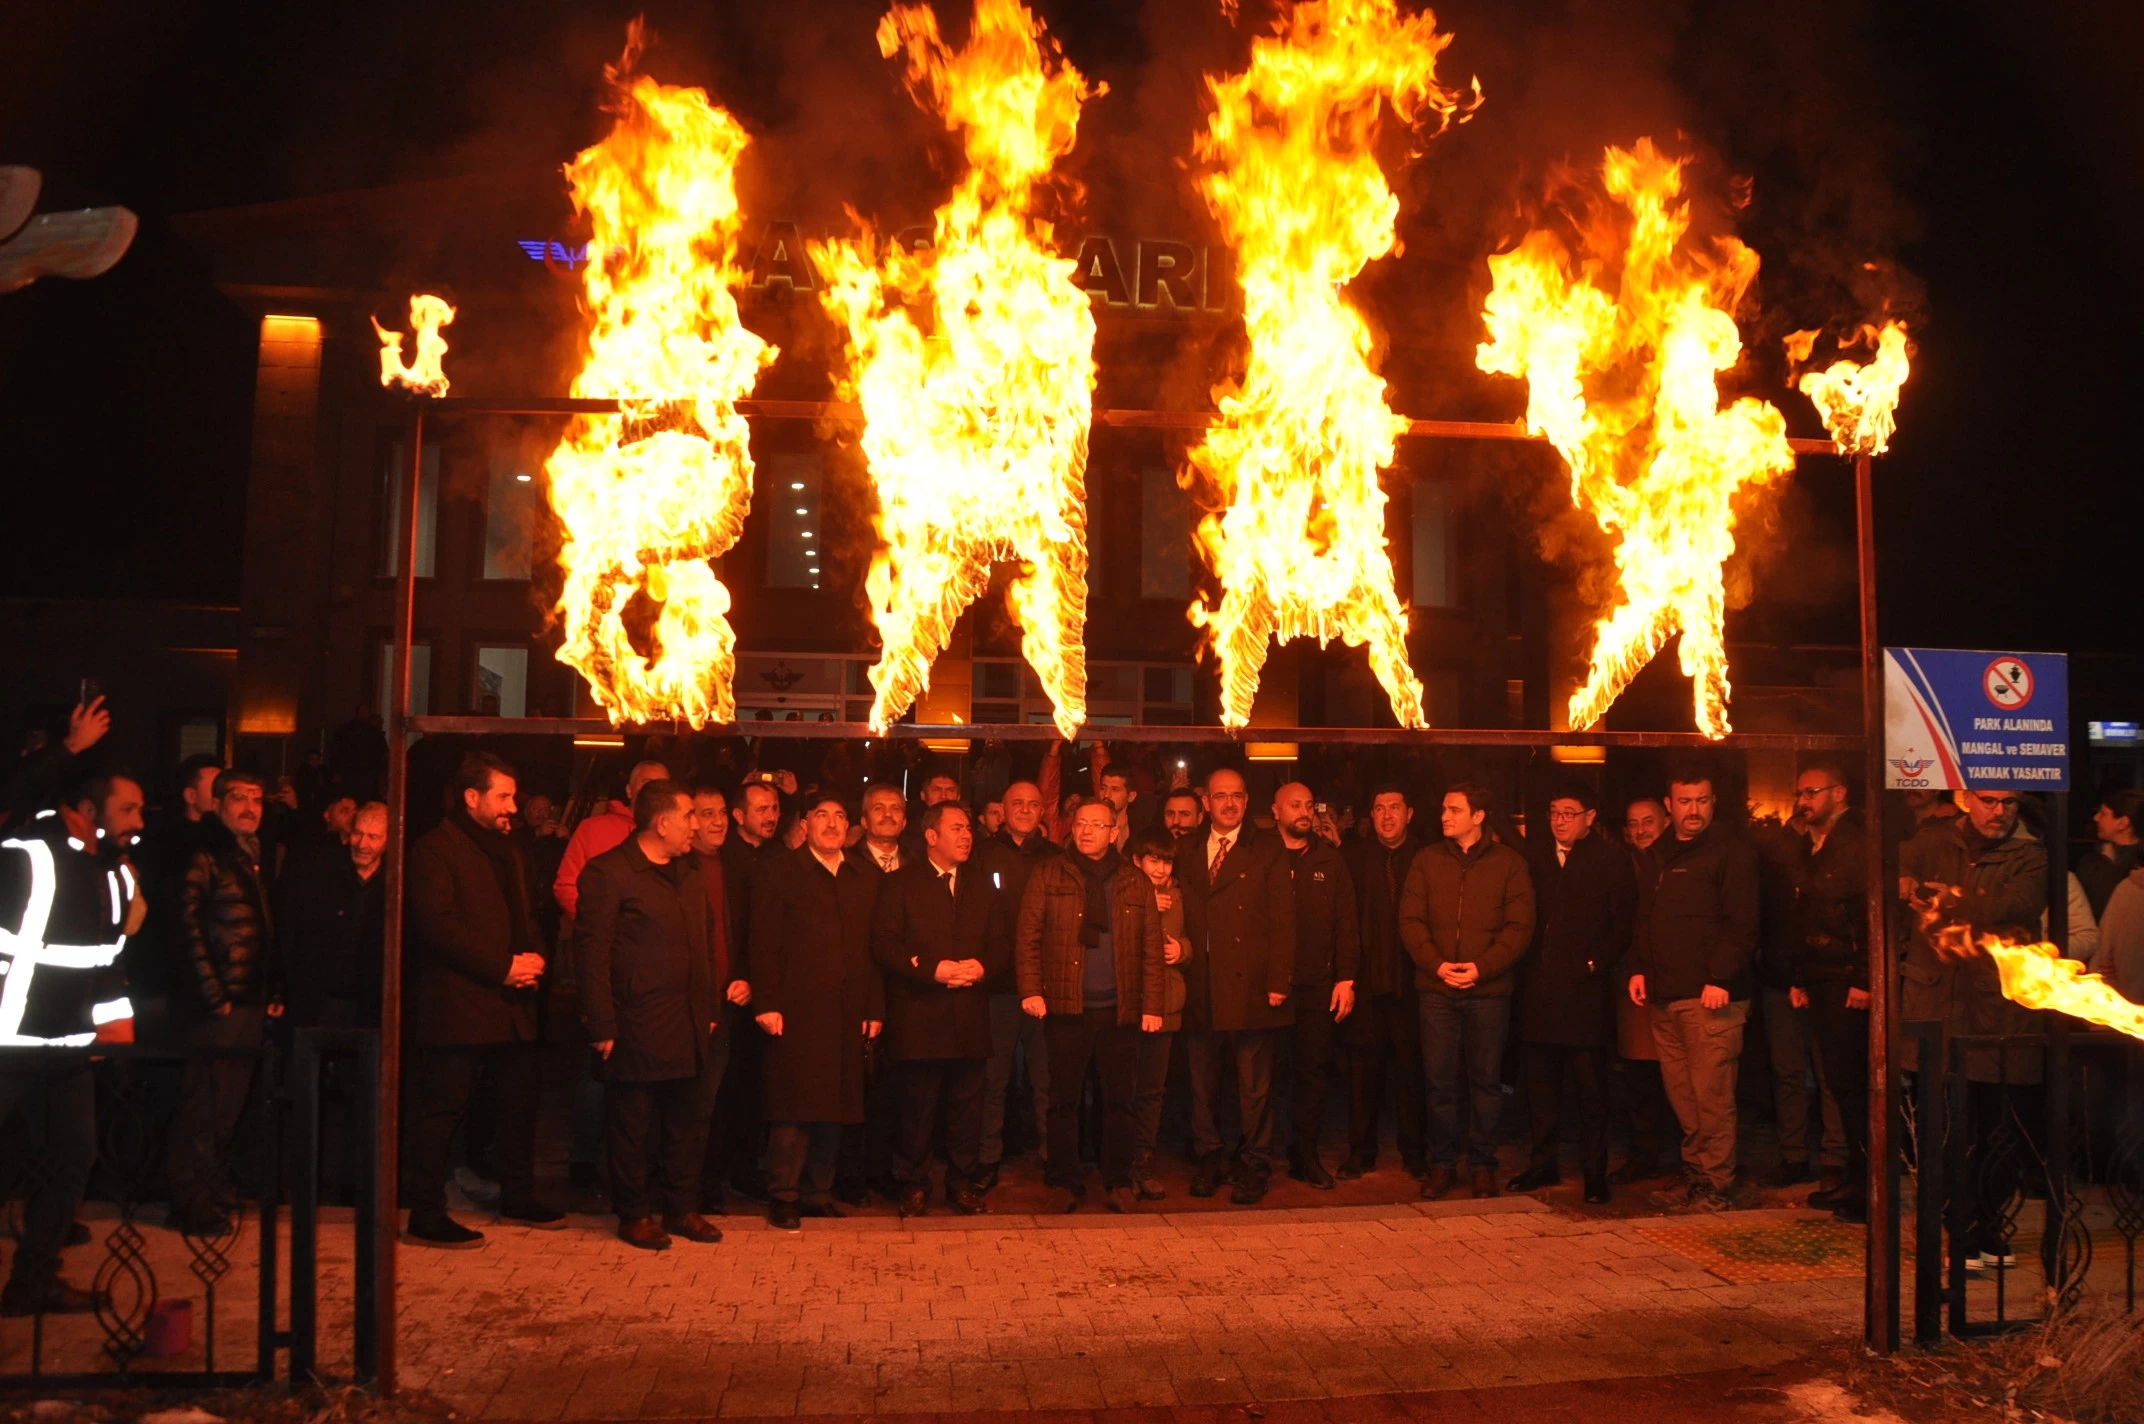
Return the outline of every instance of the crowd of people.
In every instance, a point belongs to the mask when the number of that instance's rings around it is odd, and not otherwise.
[[[1767,826],[1722,803],[1713,767],[1668,767],[1656,789],[1605,808],[1582,780],[1553,786],[1530,834],[1482,781],[1349,786],[1343,803],[1296,779],[1257,799],[1240,765],[1160,774],[1095,755],[1084,790],[1068,796],[1056,746],[1036,776],[917,767],[915,801],[892,780],[802,785],[793,770],[635,763],[618,792],[570,825],[496,753],[469,751],[448,784],[443,819],[408,844],[404,956],[406,1241],[447,1249],[485,1242],[449,1211],[458,1158],[481,1131],[500,1222],[555,1229],[566,1215],[537,1185],[546,1038],[583,1046],[571,1110],[573,1185],[601,1184],[626,1244],[716,1243],[732,1197],[761,1202],[778,1229],[885,1195],[902,1214],[987,1212],[1026,1086],[1052,1211],[1134,1211],[1168,1193],[1157,1164],[1173,1075],[1188,1102],[1189,1193],[1255,1206],[1278,1171],[1321,1190],[1378,1170],[1388,1109],[1401,1165],[1424,1198],[1541,1190],[1561,1182],[1568,1126],[1584,1202],[1607,1202],[1614,1183],[1659,1181],[1651,1203],[1678,1213],[1728,1209],[1745,1168],[1737,1071],[1753,1014],[1768,1045],[1781,1159],[1771,1184],[1818,1183],[1810,1204],[1864,1220],[1867,1141],[1869,828],[1843,766],[1818,758],[1799,768],[1793,817]],[[190,1050],[170,1087],[169,1224],[198,1237],[225,1233],[240,1202],[230,1157],[257,1083],[253,1048],[287,1028],[377,1023],[387,808],[331,785],[301,811],[288,786],[199,757],[181,766],[168,808],[148,816],[144,786],[91,754],[109,719],[93,704],[17,775],[0,855],[1,1045],[82,1045],[129,1035]],[[2002,998],[1991,964],[1936,952],[1940,924],[2037,939],[2047,922],[2047,851],[2014,792],[1915,795],[1885,903],[1901,931],[1904,1013],[1975,1033],[2030,1029],[2033,1017]],[[4,1304],[9,1314],[93,1307],[57,1270],[95,1155],[93,1070],[0,1063],[0,1119],[33,1107],[48,1165],[33,1184]],[[2070,945],[2134,998],[2144,993],[2144,870],[2137,867],[2139,797],[2120,791],[2099,806],[2100,849],[2072,878]],[[1524,1087],[1528,1161],[1507,1178],[1495,1155],[1508,1079]],[[2037,1054],[1966,1063],[1976,1086],[2033,1082]],[[1346,1146],[1328,1159],[1323,1128],[1337,1096]],[[1625,1118],[1626,1155],[1611,1173],[1613,1117]]]

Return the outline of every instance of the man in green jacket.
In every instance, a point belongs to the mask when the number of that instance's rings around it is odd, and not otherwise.
[[[1424,1199],[1438,1198],[1455,1186],[1463,1134],[1473,1196],[1499,1195],[1493,1146],[1501,1104],[1501,1063],[1508,1030],[1516,967],[1531,942],[1535,918],[1533,889],[1523,856],[1487,835],[1488,791],[1480,783],[1459,782],[1446,791],[1440,812],[1445,839],[1416,855],[1403,888],[1399,916],[1401,939],[1416,968],[1430,1127],[1430,1171],[1421,1192]],[[1462,1119],[1461,1087],[1472,1112]]]

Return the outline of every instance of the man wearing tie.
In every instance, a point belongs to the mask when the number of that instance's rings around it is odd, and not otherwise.
[[[1226,1168],[1235,1204],[1252,1205],[1262,1200],[1271,1175],[1275,1141],[1271,1102],[1276,1033],[1293,1022],[1289,1006],[1295,963],[1294,891],[1286,853],[1277,835],[1262,834],[1246,823],[1249,798],[1243,775],[1223,767],[1209,774],[1206,790],[1209,831],[1178,842],[1178,879],[1185,895],[1185,927],[1193,948],[1189,964],[1184,1047],[1192,1081],[1195,1168],[1190,1190],[1194,1196],[1212,1197]],[[1224,1064],[1234,1068],[1242,1139],[1232,1165],[1224,1150],[1217,1111]]]
[[[991,1044],[989,989],[1010,975],[1011,933],[1009,911],[987,876],[967,866],[975,843],[970,814],[959,802],[939,802],[927,807],[919,821],[926,853],[885,878],[878,892],[872,952],[886,979],[887,1032],[897,1110],[893,1160],[901,1216],[921,1215],[927,1210],[933,1145],[942,1122],[948,1166],[946,1202],[964,1215],[988,1210],[978,1187],[984,1089]]]

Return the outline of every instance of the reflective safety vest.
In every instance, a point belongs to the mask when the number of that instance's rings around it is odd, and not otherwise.
[[[0,841],[0,1046],[84,1046],[94,1041],[98,1026],[133,1016],[118,958],[127,940],[122,928],[137,889],[132,871],[124,864],[107,865],[67,831],[63,822],[49,810],[36,818],[31,835]]]

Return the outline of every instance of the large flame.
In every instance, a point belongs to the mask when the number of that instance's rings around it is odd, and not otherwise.
[[[1436,82],[1436,59],[1449,43],[1428,11],[1403,18],[1394,0],[1305,0],[1286,9],[1273,34],[1256,39],[1244,73],[1208,80],[1214,111],[1196,143],[1202,192],[1233,252],[1244,305],[1249,358],[1241,380],[1215,390],[1219,416],[1189,458],[1217,495],[1218,509],[1200,522],[1199,539],[1219,583],[1219,602],[1194,602],[1189,614],[1211,642],[1220,668],[1223,725],[1246,726],[1271,641],[1306,636],[1364,646],[1402,726],[1426,726],[1421,687],[1407,659],[1406,622],[1384,536],[1385,499],[1377,475],[1394,460],[1396,437],[1407,425],[1387,404],[1385,383],[1371,366],[1374,344],[1369,326],[1340,291],[1369,261],[1393,252],[1398,204],[1371,146],[1386,109],[1408,125],[1433,115],[1440,127],[1479,100]]]
[[[400,385],[419,394],[443,398],[449,391],[449,381],[442,368],[448,346],[441,329],[455,319],[456,309],[438,296],[418,293],[410,298],[410,325],[415,337],[414,354],[406,365],[403,359],[403,333],[386,329],[374,318],[372,323],[381,343],[381,382],[383,386]]]
[[[873,559],[866,588],[883,649],[869,675],[876,692],[870,723],[880,732],[914,703],[961,613],[987,590],[994,563],[1015,560],[1021,568],[1009,591],[1026,658],[1053,703],[1055,724],[1069,738],[1085,718],[1086,523],[1084,481],[1095,376],[1091,300],[1074,282],[1076,263],[1056,256],[1053,226],[1037,212],[1055,164],[1073,148],[1081,105],[1095,94],[1018,0],[978,0],[965,49],[949,49],[928,6],[894,5],[876,31],[882,54],[904,53],[910,93],[961,136],[968,168],[935,219],[933,243],[920,251],[865,235],[811,246],[811,255],[828,280],[822,300],[846,332],[849,361],[843,393],[860,401],[866,422],[862,443],[879,501],[877,528],[883,547]]]
[[[593,224],[583,295],[592,320],[584,366],[571,387],[574,396],[618,399],[621,413],[575,417],[547,464],[550,503],[564,527],[561,660],[578,669],[614,723],[680,717],[694,726],[734,720],[734,635],[726,619],[731,600],[708,562],[735,544],[749,508],[753,470],[747,425],[735,407],[778,352],[741,325],[732,286],[744,280],[735,262],[740,216],[734,170],[748,142],[746,132],[701,89],[669,86],[630,73],[642,38],[636,23],[623,60],[609,70],[616,120],[608,137],[579,154],[566,170],[575,205]]]
[[[1790,473],[1794,463],[1779,410],[1749,396],[1721,408],[1716,375],[1737,365],[1743,348],[1733,315],[1759,268],[1757,254],[1732,237],[1717,237],[1706,251],[1679,250],[1690,221],[1681,190],[1682,166],[1642,138],[1629,150],[1609,148],[1603,168],[1604,188],[1624,214],[1604,213],[1581,226],[1579,255],[1552,231],[1531,231],[1514,251],[1488,259],[1494,281],[1483,313],[1489,336],[1476,353],[1481,370],[1528,380],[1528,429],[1548,437],[1571,471],[1574,501],[1619,538],[1615,554],[1622,600],[1598,622],[1588,678],[1570,700],[1569,723],[1576,730],[1594,725],[1642,668],[1679,632],[1681,669],[1692,678],[1697,728],[1713,739],[1729,733],[1723,565],[1733,551],[1734,497]],[[1609,274],[1614,294],[1597,281]]]
[[[2030,1009],[2055,1011],[2144,1040],[2144,1007],[2125,997],[2099,974],[2086,972],[2081,962],[2063,957],[2057,946],[2047,942],[2025,943],[2008,936],[1984,933],[1976,937],[1968,924],[1940,924],[1946,907],[1958,898],[1954,887],[1929,887],[1934,893],[1914,901],[1933,948],[1942,956],[1959,960],[1983,953],[1995,962],[2002,993],[2010,1000]]]
[[[1904,323],[1890,319],[1880,328],[1865,324],[1841,349],[1866,343],[1875,354],[1867,364],[1841,358],[1822,371],[1801,373],[1797,388],[1815,404],[1840,455],[1881,455],[1896,427],[1896,408],[1909,373],[1912,350]],[[1817,333],[1803,330],[1784,339],[1790,363],[1797,366],[1809,359]]]

